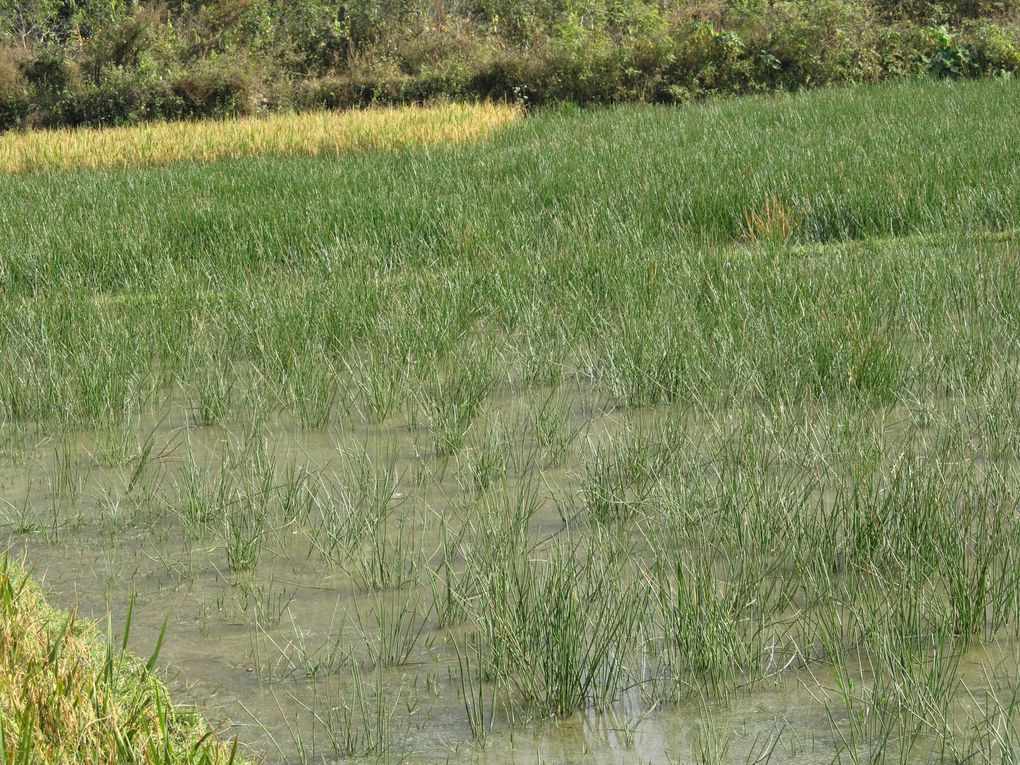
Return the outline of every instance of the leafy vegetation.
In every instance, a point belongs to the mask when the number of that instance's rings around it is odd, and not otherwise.
[[[213,0],[199,3],[83,0],[4,0],[0,5],[0,129],[22,126],[117,125],[147,120],[255,114],[280,109],[331,108],[447,99],[496,99],[527,103],[681,102],[713,93],[743,93],[914,76],[960,77],[1015,74],[1020,66],[1020,27],[1016,0],[634,0],[347,0],[295,0]]]

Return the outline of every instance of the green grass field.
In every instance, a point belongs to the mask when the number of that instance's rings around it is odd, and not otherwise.
[[[1020,435],[1020,136],[1018,84],[993,80],[829,89],[804,95],[715,101],[691,107],[541,111],[475,143],[321,158],[237,159],[216,164],[2,176],[0,202],[0,522],[7,542],[45,582],[51,601],[100,618],[136,597],[134,637],[150,646],[170,613],[165,647],[171,689],[271,761],[571,761],[585,751],[594,762],[1016,762],[1020,757]]]

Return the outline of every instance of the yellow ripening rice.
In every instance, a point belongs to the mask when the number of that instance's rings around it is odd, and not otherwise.
[[[266,117],[194,122],[154,123],[122,128],[61,130],[0,134],[0,172],[16,173],[71,168],[122,168],[258,156],[324,156],[371,149],[386,149],[474,141],[517,119],[520,111],[511,105],[483,104],[453,104],[429,107],[380,108],[352,111],[275,115]]]

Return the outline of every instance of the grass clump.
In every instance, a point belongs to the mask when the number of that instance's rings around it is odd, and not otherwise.
[[[210,765],[238,762],[237,745],[230,747],[213,737],[199,715],[173,706],[166,688],[152,673],[159,649],[147,663],[106,644],[93,625],[79,620],[74,612],[67,613],[51,609],[20,567],[5,559],[0,566],[0,758],[3,762],[71,764],[76,763],[201,763]]]

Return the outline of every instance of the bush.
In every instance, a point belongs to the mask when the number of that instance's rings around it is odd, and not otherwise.
[[[0,131],[16,128],[23,125],[28,115],[30,102],[26,83],[21,73],[19,58],[15,52],[0,48]]]
[[[139,0],[111,13],[85,3],[74,15],[34,20],[35,37],[25,38],[0,23],[0,50],[24,49],[0,62],[0,130],[22,125],[115,124],[150,119],[218,117],[289,108],[341,108],[461,98],[489,98],[533,105],[560,102],[599,104],[627,101],[681,102],[718,93],[747,93],[930,74],[945,77],[1012,74],[1020,69],[1020,0],[692,0],[668,5],[652,0],[476,0],[468,5],[448,0],[297,0],[283,4],[267,0],[220,0],[215,3],[161,3]]]
[[[989,73],[999,75],[1020,73],[1020,30],[1001,26],[993,23],[982,21],[966,25],[960,35],[961,42],[968,49],[971,60],[971,69],[978,73]]]
[[[99,127],[124,125],[151,119],[157,119],[175,112],[178,108],[174,95],[166,85],[158,80],[145,78],[134,72],[118,69],[107,71],[99,85],[90,83],[69,91],[54,105],[52,119],[62,125]]]
[[[235,116],[249,114],[254,110],[253,88],[248,77],[239,67],[213,60],[204,62],[177,76],[172,82],[173,106],[176,113],[167,116],[189,118]]]

